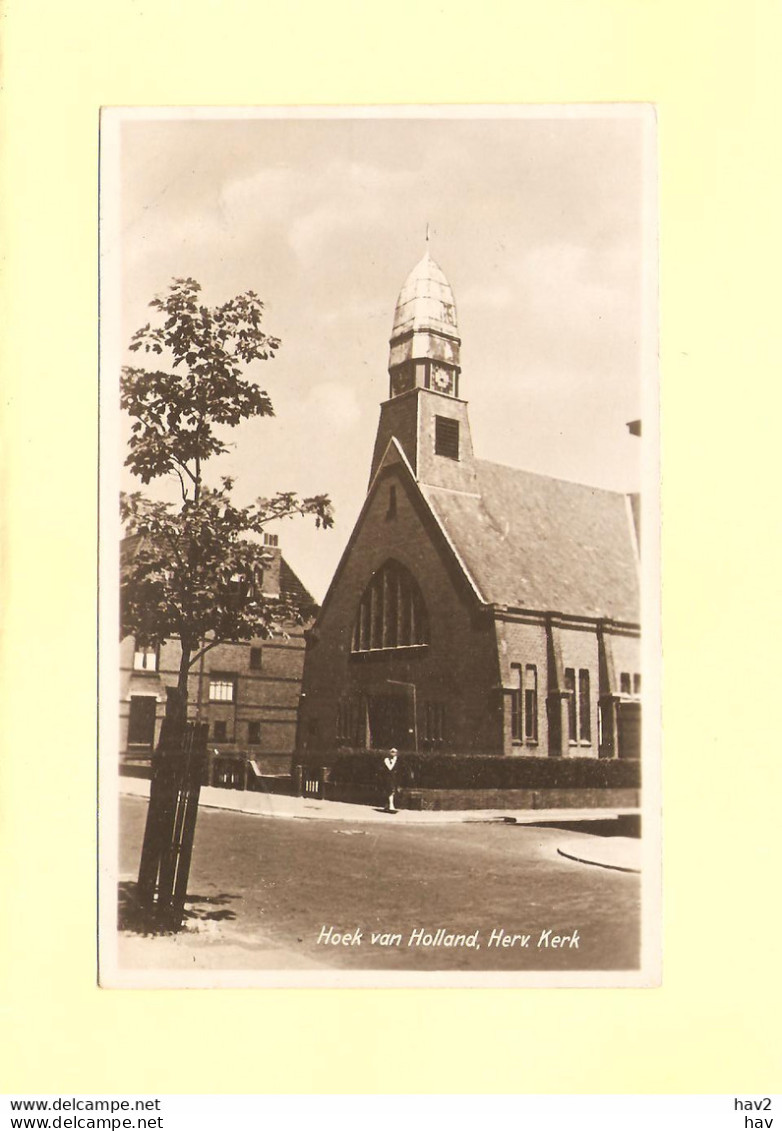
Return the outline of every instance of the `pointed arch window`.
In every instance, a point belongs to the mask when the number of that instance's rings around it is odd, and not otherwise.
[[[351,652],[361,652],[421,646],[429,644],[429,624],[426,608],[419,587],[410,572],[398,562],[390,559],[373,575],[361,598],[354,628]]]

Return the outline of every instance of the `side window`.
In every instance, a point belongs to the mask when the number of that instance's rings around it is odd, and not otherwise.
[[[442,746],[444,740],[445,720],[445,709],[443,703],[426,703],[424,707],[423,728],[422,740],[424,747],[429,748]]]
[[[386,519],[389,520],[396,517],[397,509],[397,494],[395,485],[389,486],[388,506],[386,514]]]
[[[135,649],[133,666],[135,671],[142,671],[157,672],[159,665],[159,652],[157,647],[146,645],[142,646],[137,643]]]
[[[581,742],[586,743],[591,742],[591,716],[590,683],[589,671],[582,668],[579,672],[578,705],[579,715],[579,738]]]
[[[538,742],[538,716],[537,669],[535,665],[528,664],[525,668],[524,677],[524,739],[531,742]]]
[[[510,696],[511,730],[511,737],[513,742],[522,742],[522,706],[521,665],[515,663],[511,665],[512,688]]]
[[[571,744],[577,742],[577,719],[576,686],[575,669],[571,668],[566,668],[564,674],[565,689],[569,692],[568,699],[568,739]]]
[[[234,674],[218,673],[212,673],[210,676],[209,689],[209,700],[216,702],[234,702],[235,698],[235,692],[236,678]]]

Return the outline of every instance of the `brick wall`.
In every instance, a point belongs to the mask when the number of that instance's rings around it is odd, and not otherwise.
[[[303,628],[294,625],[288,629],[289,639],[257,640],[240,644],[223,644],[209,651],[191,672],[188,683],[188,716],[197,717],[200,685],[200,718],[209,725],[209,747],[222,753],[245,752],[251,757],[262,760],[265,767],[285,771],[295,744],[298,705],[304,656]],[[166,687],[176,687],[180,655],[178,641],[170,641],[161,647],[157,671],[134,671],[135,644],[132,638],[126,638],[120,645],[120,750],[126,755],[148,756],[152,745],[128,747],[128,725],[132,697],[152,698],[155,702],[155,742],[158,737],[165,709]],[[218,675],[235,676],[235,689],[233,702],[210,700],[210,680]],[[251,648],[261,650],[261,668],[251,668]],[[259,742],[251,742],[250,723],[259,723]],[[225,723],[225,740],[215,737],[215,723]]]

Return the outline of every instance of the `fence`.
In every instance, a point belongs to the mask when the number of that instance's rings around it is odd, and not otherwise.
[[[193,845],[199,797],[206,756],[207,725],[198,723],[183,724],[174,718],[165,717],[158,748],[153,757],[149,807],[140,863],[137,890],[138,904],[153,925],[161,929],[178,930],[182,923]]]

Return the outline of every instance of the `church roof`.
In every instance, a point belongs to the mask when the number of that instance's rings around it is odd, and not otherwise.
[[[455,299],[451,287],[440,267],[431,257],[427,248],[425,254],[412,270],[403,284],[396,305],[391,340],[415,330],[430,329],[453,336],[457,334]]]
[[[420,484],[434,512],[485,601],[511,607],[636,623],[640,620],[638,563],[628,496],[479,460],[476,464],[480,496],[450,491]]]

